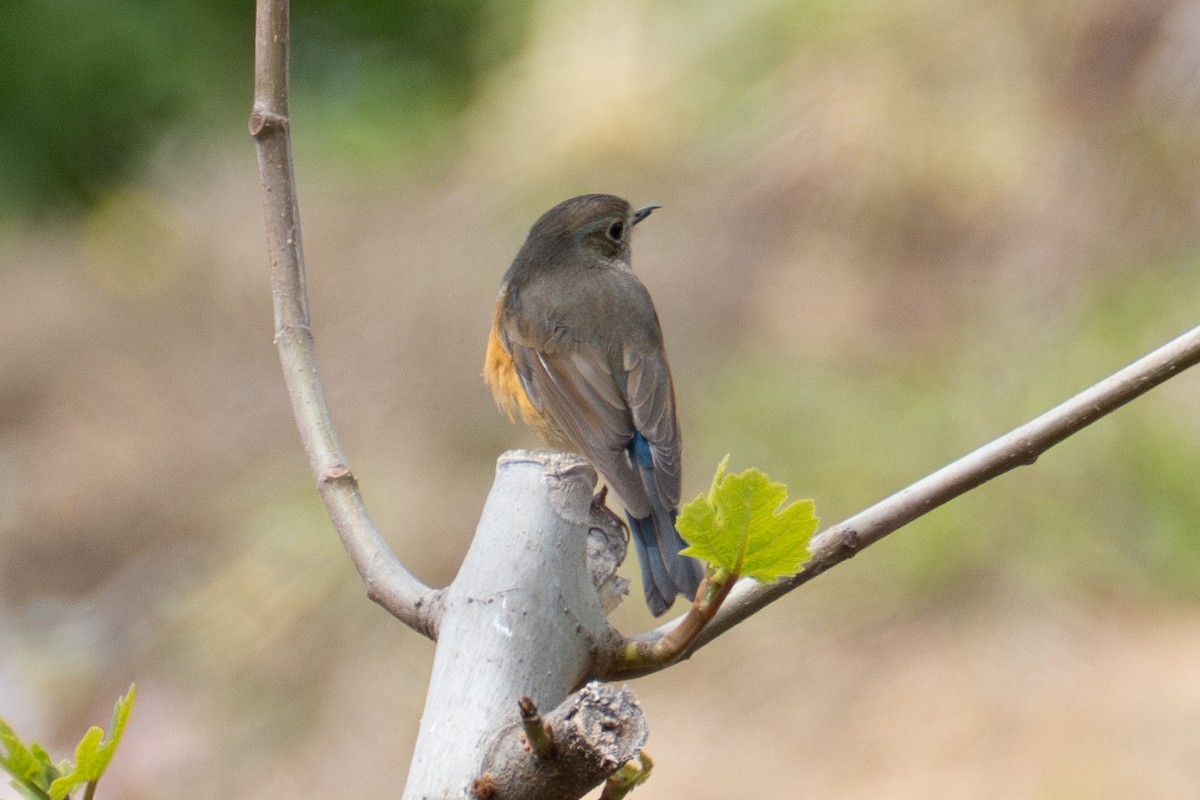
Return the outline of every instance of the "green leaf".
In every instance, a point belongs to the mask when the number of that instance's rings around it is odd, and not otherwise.
[[[48,753],[36,743],[27,746],[4,720],[0,718],[0,742],[6,754],[0,760],[0,766],[14,778],[9,784],[23,796],[32,800],[44,800],[49,797],[48,791],[51,783],[59,776],[59,772],[52,762]]]
[[[76,748],[73,768],[52,782],[49,787],[50,800],[62,800],[78,786],[97,782],[104,773],[120,741],[136,696],[136,687],[132,684],[126,695],[118,700],[115,706],[108,738],[104,739],[104,731],[96,726],[91,727],[82,738]]]
[[[75,750],[75,760],[72,766],[69,761],[64,766],[64,774],[50,784],[50,800],[62,800],[79,785],[85,784],[93,778],[88,777],[94,769],[97,753],[104,735],[103,730],[96,726],[91,726],[83,736]]]
[[[677,529],[689,545],[683,552],[737,575],[748,576],[764,583],[797,573],[808,558],[808,543],[818,526],[814,501],[799,500],[787,505],[787,486],[773,482],[761,471],[752,468],[735,475],[726,474],[729,455],[718,465],[708,496],[701,495],[684,507],[677,520]]]
[[[119,699],[114,707],[109,736],[100,753],[101,759],[100,768],[101,774],[111,760],[122,737],[136,697],[136,685],[132,683],[126,695]]]

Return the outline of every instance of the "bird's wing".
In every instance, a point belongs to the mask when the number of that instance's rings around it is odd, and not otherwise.
[[[648,442],[653,463],[653,474],[659,500],[663,509],[672,510],[679,506],[681,479],[681,439],[676,415],[674,392],[669,366],[661,347],[626,347],[623,356],[623,366],[627,373],[627,399],[634,426]]]
[[[607,361],[597,350],[585,343],[577,343],[548,352],[539,351],[519,342],[513,342],[512,353],[517,370],[531,402],[550,418],[564,439],[590,461],[621,498],[628,511],[639,517],[647,516],[651,509],[648,496],[626,454],[626,449],[635,432],[634,418]]]

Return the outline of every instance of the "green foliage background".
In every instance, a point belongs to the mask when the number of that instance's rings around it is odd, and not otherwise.
[[[242,0],[113,0],[100,5],[88,0],[12,0],[6,4],[0,34],[0,212],[78,211],[137,174],[153,150],[171,139],[195,140],[213,136],[214,130],[245,121],[247,88],[251,82],[254,7]],[[519,40],[526,4],[467,0],[435,3],[315,1],[295,4],[293,74],[298,107],[317,110],[327,132],[374,126],[374,137],[389,138],[388,149],[405,140],[419,141],[464,107],[484,70],[511,54]]]

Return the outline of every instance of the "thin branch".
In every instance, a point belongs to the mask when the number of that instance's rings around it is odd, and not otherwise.
[[[294,416],[321,497],[337,532],[366,585],[369,596],[406,624],[433,639],[437,627],[436,594],[409,573],[391,551],[367,511],[335,431],[317,368],[308,308],[298,203],[293,172],[288,111],[289,8],[287,0],[258,0],[256,18],[255,97],[248,127],[255,140],[264,201],[275,317],[275,339]]]
[[[1033,464],[1042,453],[1087,426],[1200,361],[1200,326],[1182,335],[1038,417],[814,537],[810,548],[814,555],[799,575],[765,586],[749,580],[740,580],[710,624],[698,636],[685,657],[769,604],[908,523],[956,497],[1019,466]],[[614,653],[604,677],[615,671],[624,678],[656,671],[666,665],[646,665],[644,669],[628,672],[619,670],[620,654],[631,645],[627,640]],[[676,619],[643,636],[632,638],[634,642],[654,641],[666,636],[681,622]]]
[[[700,634],[716,615],[735,584],[733,575],[726,573],[716,577],[710,573],[701,583],[691,608],[661,635],[652,639],[639,639],[625,640],[625,648],[608,667],[607,671],[610,676],[644,672],[662,668],[679,659],[682,655],[691,651]]]
[[[531,752],[539,759],[546,760],[553,758],[558,753],[553,730],[550,725],[542,718],[532,697],[524,695],[517,699],[526,743]]]

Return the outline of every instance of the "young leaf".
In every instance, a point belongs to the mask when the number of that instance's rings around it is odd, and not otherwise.
[[[74,763],[65,762],[63,766],[63,774],[51,783],[49,791],[50,800],[63,800],[77,787],[87,783],[93,779],[86,777],[94,771],[97,751],[103,738],[103,730],[96,726],[91,726],[76,746]]]
[[[136,695],[136,686],[132,684],[126,695],[118,700],[115,706],[107,741],[101,728],[94,726],[87,731],[76,747],[74,765],[49,785],[49,800],[62,800],[78,786],[97,782],[105,771],[121,738]]]
[[[136,697],[136,684],[132,684],[125,696],[119,698],[115,705],[110,726],[110,733],[108,739],[100,749],[100,761],[99,765],[100,775],[106,769],[122,737]]]
[[[59,775],[47,752],[36,743],[26,746],[13,730],[4,720],[0,718],[0,743],[4,750],[4,755],[0,759],[0,766],[12,776],[11,786],[24,797],[30,800],[46,800],[49,796],[49,786]]]
[[[677,520],[677,529],[689,545],[683,552],[738,575],[748,576],[764,583],[797,573],[808,556],[808,542],[818,526],[813,500],[799,500],[785,506],[787,486],[773,482],[761,471],[752,468],[735,475],[726,475],[727,455],[719,465],[707,496],[701,495],[684,507]]]

